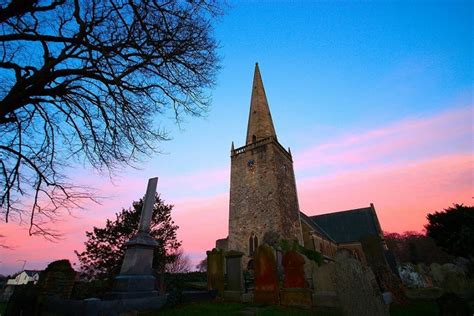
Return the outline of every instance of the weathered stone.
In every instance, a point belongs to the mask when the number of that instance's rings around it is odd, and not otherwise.
[[[312,305],[312,291],[307,288],[285,288],[280,291],[281,304],[285,306],[293,306],[306,308],[310,308]]]
[[[244,288],[243,274],[242,267],[242,257],[243,253],[235,251],[230,251],[225,254],[226,270],[226,289],[224,293],[224,297],[229,300],[241,302],[242,298],[241,296]]]
[[[357,316],[361,315],[370,316],[378,316],[389,315],[388,306],[384,304],[382,296],[378,288],[374,288],[372,284],[371,276],[367,274],[360,262],[354,258],[347,251],[340,251],[336,254],[335,273],[335,279],[336,291],[341,308],[345,315],[351,316],[352,315]]]
[[[125,254],[120,273],[115,279],[114,290],[106,294],[106,299],[116,299],[153,297],[159,294],[155,289],[156,278],[153,275],[152,266],[154,249],[158,243],[149,235],[158,178],[151,178],[148,182],[147,189],[143,206],[141,213],[138,233],[127,242]]]
[[[272,248],[266,244],[259,246],[255,255],[255,282],[254,301],[257,303],[264,303],[277,304],[279,300],[279,294],[278,296],[279,287],[276,260]]]
[[[305,260],[300,254],[295,251],[287,251],[283,256],[282,264],[284,268],[284,288],[308,288],[308,284],[306,282],[304,272],[304,268]]]
[[[305,261],[304,267],[304,271],[305,279],[310,289],[314,289],[313,274],[313,273],[317,268],[318,270],[318,264],[314,261],[307,258],[306,256],[302,255]]]
[[[313,306],[334,308],[339,307],[339,303],[338,298],[336,292],[330,291],[314,291],[312,295],[312,302]]]
[[[247,255],[243,263],[244,268],[252,255],[251,243],[254,251],[256,247],[255,241],[249,242],[251,237],[257,237],[258,243],[262,244],[265,233],[272,231],[278,234],[278,239],[297,240],[302,243],[302,235],[292,158],[291,154],[281,146],[277,139],[274,129],[260,74],[257,66],[255,71],[248,128],[248,138],[245,146],[231,151],[231,173],[229,219],[228,249],[240,251]]]
[[[253,303],[254,301],[254,297],[253,292],[248,292],[250,293],[243,293],[242,296],[242,302],[245,303]]]
[[[224,272],[224,256],[223,251],[215,248],[211,251],[207,251],[207,268],[208,284],[207,286],[208,290],[217,290],[219,297],[223,295],[225,285]]]
[[[457,266],[454,264],[448,263],[441,265],[433,263],[430,267],[433,278],[436,284],[440,287],[447,293],[454,293],[461,297],[468,297],[472,295],[470,285],[464,272],[462,268]]]
[[[312,275],[314,287],[314,291],[329,292],[335,292],[335,263],[327,263],[313,270],[313,275]]]
[[[40,275],[40,279],[38,284],[40,297],[55,296],[64,299],[69,299],[71,295],[73,289],[76,276],[76,273],[68,260],[59,260],[53,262],[49,264],[42,274]]]

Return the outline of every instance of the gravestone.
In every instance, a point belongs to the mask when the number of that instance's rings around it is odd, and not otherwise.
[[[217,290],[219,297],[223,295],[225,283],[224,276],[224,256],[223,251],[215,248],[211,251],[207,251],[207,270],[208,282],[207,284],[208,290]]]
[[[40,297],[55,296],[62,299],[70,299],[76,277],[76,273],[70,264],[69,260],[59,260],[53,262],[49,264],[45,270],[41,273],[39,283],[38,281],[39,295]]]
[[[373,286],[372,276],[366,271],[359,261],[352,257],[352,254],[346,250],[339,250],[336,254],[335,261],[336,259],[334,275],[336,291],[340,305],[344,315],[351,316],[357,316],[361,315],[370,316],[389,316],[388,305],[385,305],[380,290]]]
[[[335,263],[331,262],[322,265],[313,270],[312,277],[314,286],[313,301],[313,305],[321,307],[330,307],[332,308],[340,306],[338,300],[336,293],[335,280]]]
[[[313,260],[309,259],[305,256],[303,255],[304,261],[305,259],[304,270],[305,278],[309,288],[314,289],[313,277],[313,273],[317,268],[318,270],[318,263]]]
[[[312,303],[311,291],[308,287],[305,277],[304,267],[305,263],[304,257],[296,251],[289,251],[284,254],[282,261],[282,264],[284,268],[284,287],[281,292],[281,304],[287,306],[291,306],[310,307]]]
[[[305,279],[304,271],[304,267],[305,261],[302,255],[301,255],[295,251],[289,251],[284,254],[282,261],[282,264],[284,268],[284,288],[307,288],[308,286]]]
[[[243,253],[235,251],[230,251],[225,254],[226,270],[226,289],[224,293],[224,297],[229,300],[236,301],[240,302],[242,300],[243,286],[243,282],[242,259]]]
[[[158,291],[155,290],[155,278],[152,270],[153,252],[158,243],[149,235],[158,178],[149,179],[143,207],[141,212],[140,221],[137,234],[126,243],[126,250],[120,273],[115,279],[114,290],[106,295],[107,299],[138,298],[151,297],[158,296]]]
[[[269,246],[264,244],[259,246],[254,256],[254,273],[255,281],[254,302],[259,303],[278,304],[279,300],[279,286],[276,260],[273,249]]]
[[[469,283],[463,269],[459,267],[454,264],[448,263],[441,265],[434,263],[430,265],[430,267],[433,278],[437,285],[443,289],[447,293],[453,293],[463,298],[470,296]]]

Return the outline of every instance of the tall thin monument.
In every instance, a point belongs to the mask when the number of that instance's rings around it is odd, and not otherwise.
[[[158,177],[149,179],[146,193],[140,218],[137,234],[126,243],[126,250],[120,273],[115,279],[115,283],[113,291],[108,294],[109,298],[140,298],[154,296],[158,296],[158,292],[155,289],[155,278],[152,273],[153,253],[157,243],[150,235],[150,230]]]
[[[240,251],[247,255],[248,260],[252,255],[257,246],[270,237],[281,239],[296,240],[303,243],[295,179],[291,152],[286,150],[278,141],[259,68],[258,62],[255,66],[246,139],[245,146],[235,149],[232,144],[231,155],[231,173],[229,219],[228,249]]]

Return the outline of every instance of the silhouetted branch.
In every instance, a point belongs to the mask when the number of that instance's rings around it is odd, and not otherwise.
[[[171,110],[178,122],[182,114],[203,115],[209,106],[210,96],[204,91],[213,86],[218,60],[215,52],[217,45],[212,36],[211,19],[221,12],[213,0],[181,1],[57,0],[46,1],[14,0],[0,8],[0,159],[0,211],[6,222],[13,216],[21,221],[23,216],[29,216],[30,234],[40,234],[56,239],[56,233],[49,234],[45,224],[57,219],[63,210],[70,211],[86,199],[93,199],[94,194],[87,188],[72,185],[63,172],[75,162],[86,162],[101,171],[112,173],[119,167],[135,163],[143,156],[157,151],[156,143],[169,137],[158,126],[155,115]]]

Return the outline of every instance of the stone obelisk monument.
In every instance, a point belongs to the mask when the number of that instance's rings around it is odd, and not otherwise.
[[[148,185],[140,219],[139,228],[137,234],[126,243],[126,250],[120,273],[115,279],[115,283],[113,291],[108,296],[116,298],[140,298],[153,296],[157,296],[158,292],[155,289],[155,278],[152,273],[153,252],[158,243],[150,236],[150,228],[158,178],[152,178],[148,180]]]

